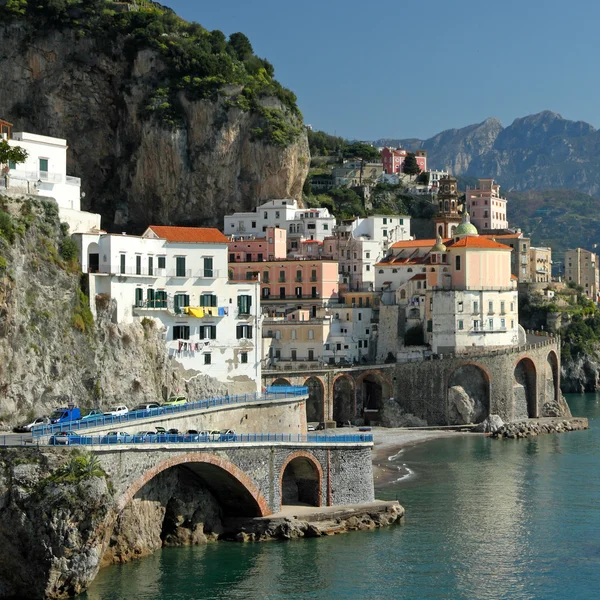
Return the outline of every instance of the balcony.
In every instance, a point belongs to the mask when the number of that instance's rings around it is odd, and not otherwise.
[[[67,174],[66,179],[66,184],[80,187],[81,185],[81,179],[78,177],[68,176]]]
[[[157,278],[155,277],[164,276],[165,269],[154,269],[150,270],[147,268],[126,267],[125,269],[121,269],[119,265],[103,265],[94,270],[88,269],[88,273],[105,274],[116,276],[127,276],[150,277]]]
[[[61,183],[63,180],[63,174],[45,171],[26,171],[15,169],[11,169],[9,172],[9,177],[13,179],[18,180],[33,182],[56,183]]]
[[[192,273],[191,269],[176,269],[174,270],[166,271],[166,277],[173,278],[181,278],[188,279],[192,277]]]
[[[220,270],[214,269],[200,269],[194,276],[195,278],[202,279],[215,279],[219,277]]]

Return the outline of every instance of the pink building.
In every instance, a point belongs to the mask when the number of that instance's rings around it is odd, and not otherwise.
[[[410,151],[401,148],[395,149],[386,147],[381,151],[381,155],[384,171],[388,174],[393,174],[402,173],[403,165],[407,155]],[[417,162],[422,172],[427,170],[427,152],[424,150],[417,150],[415,154]]]
[[[508,229],[507,212],[507,199],[500,197],[500,185],[490,178],[484,179],[479,179],[477,187],[467,187],[466,192],[466,199],[467,211],[470,215],[472,223],[477,227],[479,231],[494,231]]]
[[[301,302],[305,302],[316,306],[326,304],[332,298],[338,298],[338,262],[331,260],[282,260],[235,263],[229,263],[230,280],[245,280],[260,279],[261,295],[261,302],[274,301],[278,303],[289,300],[294,306]]]
[[[228,259],[229,263],[240,262],[260,262],[264,260],[273,260],[282,258],[286,258],[287,233],[285,229],[274,227],[267,227],[264,238],[241,238],[231,235],[228,247],[229,256]]]

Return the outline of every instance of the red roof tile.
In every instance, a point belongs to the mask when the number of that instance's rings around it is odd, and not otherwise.
[[[165,239],[170,242],[197,243],[221,243],[226,244],[230,241],[221,231],[215,228],[182,227],[172,226],[149,226],[148,229],[153,231],[159,238]]]
[[[429,247],[433,247],[436,243],[436,239],[420,239],[416,240],[407,240],[395,242],[391,247],[394,248],[410,248]],[[446,239],[442,241],[445,245],[450,239]]]
[[[464,237],[456,242],[453,243],[448,247],[453,248],[491,249],[504,250],[513,250],[508,246],[489,239],[478,236],[469,236]]]

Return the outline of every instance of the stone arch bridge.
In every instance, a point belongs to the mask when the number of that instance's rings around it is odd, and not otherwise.
[[[351,441],[337,442],[331,437],[325,442],[267,442],[207,444],[125,444],[87,447],[98,457],[103,468],[109,476],[117,498],[117,509],[121,511],[144,490],[144,486],[165,471],[182,469],[215,496],[225,513],[245,517],[266,516],[279,511],[283,504],[305,504],[315,506],[331,506],[373,502],[374,494],[371,457],[372,441],[361,441],[361,436],[354,436]]]
[[[457,424],[482,421],[489,414],[499,414],[504,421],[530,417],[559,416],[569,413],[560,393],[560,337],[528,335],[528,343],[521,346],[486,350],[477,348],[458,354],[450,354],[412,362],[338,368],[326,367],[316,369],[292,371],[263,371],[263,385],[304,385],[310,389],[307,404],[307,421],[331,421],[344,422],[363,418],[367,424],[378,422],[384,401],[391,397],[408,413],[412,413],[433,425]]]

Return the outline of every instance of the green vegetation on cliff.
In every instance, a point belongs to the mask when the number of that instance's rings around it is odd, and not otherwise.
[[[65,28],[72,29],[79,38],[90,37],[100,41],[108,48],[121,36],[125,38],[124,51],[131,56],[144,49],[152,49],[162,58],[165,68],[157,73],[156,87],[148,98],[145,111],[146,118],[156,117],[163,124],[176,127],[182,124],[182,107],[179,95],[182,91],[189,100],[214,99],[219,96],[227,97],[226,106],[252,112],[260,116],[262,125],[254,129],[253,135],[272,145],[286,146],[294,142],[302,132],[302,117],[296,102],[296,96],[274,79],[274,68],[270,62],[255,55],[250,42],[243,33],[233,33],[228,40],[220,30],[208,31],[197,23],[189,23],[179,17],[171,10],[157,3],[140,0],[136,2],[114,2],[106,0],[8,0],[0,5],[0,21],[25,20],[28,26],[38,33]],[[277,99],[276,106],[264,106],[265,99]]]

